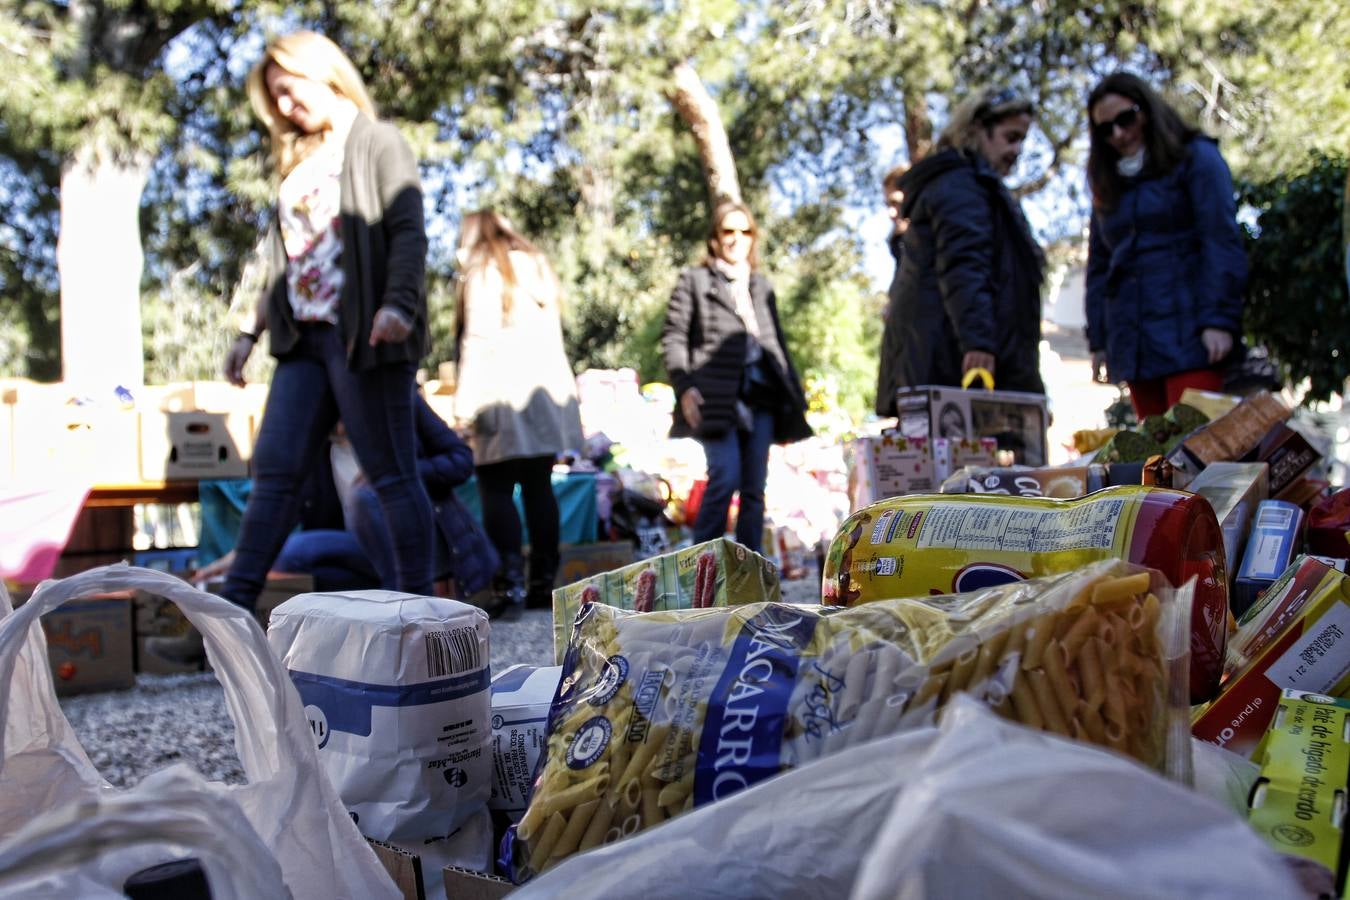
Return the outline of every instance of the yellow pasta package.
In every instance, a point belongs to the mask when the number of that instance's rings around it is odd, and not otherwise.
[[[961,691],[1030,726],[1109,747],[1178,778],[1188,775],[1187,652],[1192,584],[1174,591],[1158,571],[1110,559],[1073,572],[959,594],[879,601],[851,608],[755,603],[735,607],[638,613],[593,603],[579,613],[565,657],[562,681],[550,712],[547,743],[526,813],[507,843],[510,868],[518,883],[575,853],[612,842],[840,749],[933,721],[948,698]]]

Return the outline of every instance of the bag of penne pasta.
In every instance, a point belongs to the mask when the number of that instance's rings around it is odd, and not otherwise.
[[[546,748],[526,813],[508,843],[511,874],[519,882],[570,855],[624,837],[842,748],[933,721],[953,694],[967,693],[1014,720],[1117,750],[1163,772],[1188,775],[1187,654],[1192,584],[1175,591],[1158,572],[1112,559],[1072,572],[962,594],[881,601],[847,609],[760,602],[737,607],[636,613],[594,603],[578,613],[550,716]]]

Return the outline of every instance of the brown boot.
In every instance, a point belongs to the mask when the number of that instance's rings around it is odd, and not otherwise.
[[[146,639],[145,646],[146,651],[164,660],[174,663],[186,665],[202,665],[207,660],[203,637],[197,629],[192,628],[183,635],[174,637],[151,637]]]

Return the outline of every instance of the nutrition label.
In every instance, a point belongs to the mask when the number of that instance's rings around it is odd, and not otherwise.
[[[917,548],[953,549],[1040,553],[1070,550],[1111,549],[1121,522],[1123,502],[1119,500],[1100,500],[1055,510],[1014,508],[982,503],[940,505],[926,511],[916,543]]]

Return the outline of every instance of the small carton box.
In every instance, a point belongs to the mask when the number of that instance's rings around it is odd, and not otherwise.
[[[1186,490],[1204,497],[1210,502],[1222,529],[1228,580],[1232,582],[1248,536],[1257,505],[1268,498],[1266,463],[1216,462],[1209,465],[1190,482]]]
[[[383,841],[367,838],[367,842],[405,900],[426,900],[421,860],[416,854]]]
[[[559,549],[560,561],[555,586],[561,586],[634,563],[635,549],[631,541],[604,541],[590,544],[562,544]]]
[[[503,813],[510,823],[516,823],[526,810],[540,756],[544,753],[549,712],[561,678],[561,666],[535,667],[521,664],[510,667],[493,678],[490,689],[493,769],[493,784],[488,807],[495,812]]]
[[[1252,528],[1230,597],[1230,611],[1239,618],[1255,601],[1290,565],[1298,548],[1304,517],[1303,510],[1296,505],[1277,500],[1265,500],[1258,505]]]
[[[132,611],[131,594],[118,592],[70,601],[41,617],[56,694],[63,696],[82,693],[130,688],[135,685]]]
[[[1207,466],[1215,462],[1228,462],[1241,460],[1258,447],[1263,439],[1274,426],[1287,420],[1292,412],[1279,399],[1266,390],[1243,399],[1240,404],[1225,414],[1192,432],[1167,455],[1176,470],[1176,486],[1183,488]]]
[[[1311,862],[1320,881],[1316,896],[1343,896],[1336,887],[1346,885],[1344,805],[1350,770],[1350,701],[1293,690],[1284,690],[1274,716],[1253,760],[1261,767],[1260,776],[1250,796],[1249,823],[1276,850]],[[1306,868],[1300,871],[1300,879],[1307,887],[1309,874]]]
[[[1276,497],[1288,488],[1322,458],[1320,453],[1311,445],[1303,435],[1283,423],[1278,423],[1271,427],[1256,448],[1245,456],[1244,461],[1258,461],[1267,463],[1269,467],[1269,493]]]
[[[1193,736],[1250,757],[1274,714],[1281,689],[1293,689],[1340,696],[1350,689],[1350,578],[1309,557],[1301,557],[1244,613],[1228,643],[1223,686],[1218,698],[1192,715]]]
[[[994,437],[985,438],[938,438],[935,442],[935,458],[939,480],[966,467],[994,467],[997,463],[999,445]]]
[[[583,605],[596,602],[627,610],[648,611],[713,607],[782,600],[780,581],[775,565],[763,556],[731,540],[720,538],[651,558],[556,589],[553,593],[553,622],[555,642],[555,662],[562,663],[577,614]]]
[[[1070,467],[1036,468],[973,467],[966,470],[964,480],[958,470],[943,486],[943,493],[987,493],[1026,497],[1049,497],[1059,499],[1070,499],[1080,497],[1105,486],[1105,467],[1100,465]]]
[[[856,509],[881,499],[913,493],[936,492],[939,484],[933,442],[925,437],[906,438],[892,429],[879,435],[858,437],[853,443],[850,479],[851,508]]]
[[[251,418],[246,414],[220,413],[196,411],[178,412],[140,412],[140,477],[147,482],[178,480],[248,478],[248,457],[251,450]]]
[[[1047,437],[1048,415],[1046,396],[1039,394],[1010,391],[963,390],[955,387],[926,385],[899,389],[896,399],[900,433],[909,438],[994,438],[999,449],[1012,451],[1015,463],[1036,467],[1047,465],[1049,461]]]

